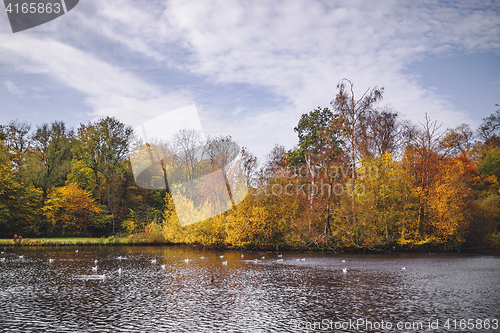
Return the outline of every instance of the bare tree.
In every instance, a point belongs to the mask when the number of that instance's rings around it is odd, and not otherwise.
[[[456,156],[461,155],[468,157],[472,149],[474,144],[473,140],[474,136],[474,133],[470,127],[466,124],[462,124],[452,129],[448,129],[444,135],[440,143],[440,148],[443,149],[443,156],[450,155]]]
[[[357,150],[357,145],[359,129],[362,119],[368,112],[373,111],[373,107],[375,103],[382,99],[384,88],[373,87],[372,89],[368,88],[359,99],[356,99],[354,91],[354,84],[349,80],[344,78],[337,86],[338,92],[335,98],[331,103],[334,111],[339,115],[342,122],[342,133],[346,146],[346,150],[350,152],[352,175],[352,185],[353,187],[351,196],[353,225],[357,224],[356,217],[355,192],[356,186],[356,175],[355,168],[359,154]]]
[[[253,181],[252,181],[254,177],[257,170],[258,165],[258,161],[256,156],[255,156],[249,151],[247,147],[242,147],[241,152],[243,163],[244,172],[247,180],[247,186],[249,187],[252,185]]]

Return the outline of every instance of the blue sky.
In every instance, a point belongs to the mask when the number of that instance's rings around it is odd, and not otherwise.
[[[354,82],[355,92],[359,95],[369,87],[385,87],[385,95],[380,107],[388,104],[404,118],[416,122],[422,120],[426,112],[446,128],[468,123],[474,128],[500,104],[500,3],[496,1],[455,2],[451,1],[320,1],[306,0],[284,1],[175,1],[82,0],[72,11],[48,23],[16,34],[12,34],[5,10],[0,11],[0,124],[15,118],[37,124],[61,120],[74,127],[105,115],[114,116],[134,126],[166,112],[195,103],[205,135],[229,134],[261,158],[278,142],[290,150],[297,141],[293,128],[302,114],[320,106],[326,107],[334,97],[336,84],[344,77]]]

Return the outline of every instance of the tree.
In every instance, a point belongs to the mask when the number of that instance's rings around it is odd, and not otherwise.
[[[360,116],[359,129],[359,139],[357,143],[361,158],[376,158],[385,154],[395,154],[399,148],[398,146],[401,136],[400,124],[397,119],[398,115],[387,107],[381,111],[373,110],[366,112]]]
[[[485,142],[500,137],[500,108],[495,113],[485,118],[483,118],[483,122],[478,129],[478,134]],[[497,103],[496,106],[500,106]]]
[[[350,151],[352,178],[352,188],[353,188],[351,201],[352,205],[352,224],[356,226],[356,211],[355,200],[356,176],[355,168],[359,154],[357,146],[361,120],[368,112],[372,111],[375,103],[382,99],[384,88],[373,87],[372,89],[368,88],[359,99],[356,99],[354,92],[354,84],[349,80],[344,78],[337,86],[338,92],[331,104],[335,113],[339,115],[342,126],[342,135],[346,151]]]
[[[463,124],[453,129],[448,129],[444,135],[440,143],[440,148],[444,150],[443,155],[459,156],[470,157],[471,151],[473,147],[473,141],[474,134],[468,124]]]
[[[0,126],[1,137],[4,141],[4,145],[8,148],[8,151],[12,154],[11,157],[12,161],[16,164],[17,167],[20,167],[24,158],[24,153],[29,149],[30,145],[30,138],[29,134],[31,127],[30,123],[14,120],[5,125]]]
[[[16,174],[14,165],[11,161],[13,154],[9,153],[9,148],[4,145],[2,140],[0,140],[0,234],[3,237],[10,237],[15,233],[27,235],[36,235],[39,231],[39,225],[37,225],[37,219],[40,207],[40,201],[41,193],[31,186],[23,184],[20,177]]]
[[[254,178],[257,171],[258,163],[259,165],[257,158],[253,153],[249,151],[247,147],[242,147],[241,152],[243,163],[244,173],[247,180],[247,187],[251,187],[252,184],[254,184]]]
[[[71,157],[71,147],[73,135],[72,131],[67,132],[64,123],[56,121],[52,123],[50,127],[46,124],[38,127],[35,133],[32,137],[32,147],[27,151],[26,156],[27,162],[23,172],[25,176],[34,186],[42,191],[42,205],[47,197],[47,193],[50,188],[64,185],[67,175],[70,171]]]
[[[313,225],[313,206],[317,179],[321,178],[323,186],[323,181],[330,186],[328,192],[328,198],[326,201],[326,213],[324,234],[326,242],[329,229],[330,205],[329,199],[332,193],[331,188],[333,179],[329,175],[332,164],[339,161],[342,151],[341,146],[341,142],[339,138],[338,115],[334,115],[328,108],[322,108],[318,108],[306,114],[302,115],[297,126],[293,129],[298,133],[299,141],[299,148],[288,153],[289,165],[295,167],[306,167],[308,172],[312,190],[309,193],[309,209],[310,213],[309,222],[309,237],[311,234]]]
[[[111,183],[114,175],[123,171],[123,162],[129,150],[129,144],[133,134],[132,128],[111,117],[107,117],[101,119],[94,123],[84,124],[80,126],[76,137],[78,142],[73,149],[74,156],[83,163],[83,165],[91,169],[94,173],[97,184],[97,190],[104,189],[104,193],[99,195],[101,204],[106,202],[109,210],[111,212],[113,224],[112,231],[115,232],[116,226],[116,215],[118,211],[117,197],[118,199],[117,187]]]
[[[415,181],[414,188],[419,197],[418,220],[418,229],[417,234],[421,234],[425,237],[428,232],[427,217],[428,213],[427,208],[427,204],[429,196],[429,192],[435,181],[440,169],[440,163],[441,157],[439,153],[439,145],[442,134],[439,131],[440,127],[436,121],[431,121],[426,113],[424,123],[421,123],[421,128],[411,144],[406,149],[404,158],[408,161],[407,163],[410,167],[411,172],[413,172]]]
[[[69,235],[88,232],[91,228],[98,229],[105,226],[105,219],[103,215],[103,211],[95,201],[90,193],[73,184],[69,184],[55,189],[51,192],[47,201],[47,205],[43,208],[44,214],[52,224],[53,233],[63,235]]]

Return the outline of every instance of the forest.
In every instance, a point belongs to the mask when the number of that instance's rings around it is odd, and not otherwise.
[[[344,251],[429,251],[499,249],[500,243],[500,108],[485,119],[475,131],[467,124],[445,129],[426,113],[418,124],[405,120],[389,106],[381,106],[385,88],[369,88],[360,96],[355,95],[352,82],[344,78],[338,85],[335,96],[328,107],[319,107],[302,115],[296,124],[297,145],[289,151],[277,143],[262,162],[246,147],[239,148],[230,135],[204,139],[197,132],[184,130],[176,134],[171,142],[155,143],[169,153],[170,160],[162,159],[158,169],[164,177],[175,165],[179,178],[190,180],[219,166],[226,180],[230,171],[224,166],[236,146],[249,194],[236,206],[231,196],[232,208],[208,219],[185,226],[181,223],[172,198],[172,190],[165,178],[165,186],[144,186],[134,175],[130,161],[139,143],[132,128],[113,117],[105,117],[79,126],[76,130],[70,129],[61,121],[38,125],[13,120],[0,126],[0,238],[25,237],[147,237],[156,243],[225,247]],[[202,153],[191,154],[196,147],[202,147]]]

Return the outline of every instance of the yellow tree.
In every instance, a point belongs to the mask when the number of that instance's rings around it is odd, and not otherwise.
[[[73,184],[68,185],[54,189],[49,195],[46,204],[43,209],[45,215],[52,224],[54,232],[66,235],[86,232],[90,228],[99,228],[105,225],[105,221],[102,208],[98,205],[89,192],[80,188]]]
[[[447,158],[442,160],[439,166],[440,171],[435,182],[429,191],[428,201],[429,215],[429,222],[430,232],[442,243],[458,245],[465,242],[466,231],[468,226],[470,212],[469,207],[471,191],[466,182],[467,178],[467,170],[461,158]]]

